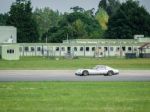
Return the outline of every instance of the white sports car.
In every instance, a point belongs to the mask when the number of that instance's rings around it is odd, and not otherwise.
[[[97,74],[103,74],[109,76],[117,74],[119,74],[119,70],[115,69],[112,68],[107,66],[102,65],[98,65],[93,68],[91,69],[78,69],[75,73],[76,75],[85,76],[83,75]]]

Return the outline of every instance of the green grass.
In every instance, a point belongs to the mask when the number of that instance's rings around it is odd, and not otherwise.
[[[0,112],[149,112],[150,108],[150,82],[1,82],[0,85]]]
[[[134,59],[116,58],[102,58],[98,59],[90,58],[84,58],[80,57],[79,59],[72,59],[74,60],[68,59],[69,60],[60,58],[59,60],[44,58],[46,57],[23,57],[18,61],[12,61],[0,60],[0,69],[69,69],[86,68],[90,68],[94,66],[99,64],[106,65],[116,68],[121,69],[141,69],[146,70],[150,69],[150,59],[139,59],[141,58]]]

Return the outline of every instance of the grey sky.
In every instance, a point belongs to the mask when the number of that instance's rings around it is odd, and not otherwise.
[[[54,10],[57,10],[61,12],[68,12],[70,9],[70,7],[77,6],[83,7],[85,9],[90,9],[94,8],[97,9],[98,5],[98,4],[100,0],[31,0],[33,8],[35,9],[35,7],[41,8],[45,7],[49,7]],[[12,3],[13,2],[16,0],[0,0],[0,13],[4,13],[9,11],[10,9],[10,7]],[[150,0],[139,0],[142,5],[146,7],[146,8],[150,13]],[[124,1],[126,0],[122,0],[120,1]]]

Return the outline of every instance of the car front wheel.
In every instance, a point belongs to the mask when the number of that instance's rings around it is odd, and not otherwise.
[[[112,76],[114,74],[113,71],[108,71],[107,75],[110,76]]]

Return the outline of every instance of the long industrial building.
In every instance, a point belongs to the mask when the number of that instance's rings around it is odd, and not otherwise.
[[[73,56],[71,57],[77,56],[96,57],[118,56],[123,57],[121,56],[126,56],[126,54],[133,54],[137,57],[142,56],[149,57],[150,53],[150,37],[145,37],[141,35],[136,35],[135,34],[134,39],[81,39],[65,40],[61,43],[18,43],[16,42],[17,38],[17,31],[15,27],[9,26],[1,26],[0,29],[0,56],[2,59],[11,60],[18,60],[20,56]]]

